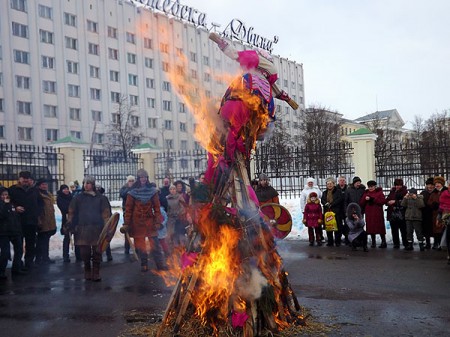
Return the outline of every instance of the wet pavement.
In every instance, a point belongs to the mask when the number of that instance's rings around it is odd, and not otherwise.
[[[309,247],[306,241],[286,241],[279,244],[279,251],[283,258],[290,282],[302,306],[308,308],[312,315],[310,319],[321,322],[330,327],[329,332],[321,335],[334,336],[448,336],[450,328],[450,265],[446,265],[446,252],[431,251],[419,252],[417,246],[414,252],[393,250],[391,246],[386,249],[372,249],[367,253],[360,251],[352,252],[349,247]],[[0,283],[0,324],[2,336],[128,336],[127,330],[137,321],[151,322],[160,319],[171,293],[171,289],[166,287],[159,277],[151,273],[141,273],[138,263],[131,263],[118,247],[113,252],[114,261],[102,263],[101,275],[103,279],[100,283],[84,282],[81,263],[63,264],[61,259],[55,264],[35,270],[29,275],[11,278],[7,270],[8,280]]]

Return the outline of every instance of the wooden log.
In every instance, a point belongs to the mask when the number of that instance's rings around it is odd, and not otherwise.
[[[192,293],[194,289],[198,279],[198,274],[193,274],[191,277],[188,287],[186,289],[182,303],[175,321],[173,332],[176,334],[178,333],[180,329],[181,321],[184,315],[185,314],[189,304],[191,303],[191,299]]]

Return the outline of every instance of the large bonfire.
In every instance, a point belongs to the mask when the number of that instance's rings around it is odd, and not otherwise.
[[[246,83],[247,78],[241,74],[232,83],[227,92],[234,102],[239,101],[241,116],[234,110],[235,104],[226,114],[225,98],[217,115],[209,114],[213,109],[206,98],[197,95],[195,100],[191,99],[189,83],[182,74],[170,71],[170,79],[180,91],[184,101],[188,104],[199,122],[204,125],[203,132],[197,132],[196,136],[209,152],[208,180],[210,191],[209,202],[198,205],[193,231],[187,248],[182,253],[173,255],[170,271],[160,273],[174,289],[158,332],[157,336],[262,336],[280,331],[292,325],[301,323],[300,307],[288,281],[270,229],[259,209],[257,199],[250,185],[248,174],[248,163],[251,150],[255,147],[256,139],[264,133],[272,117],[260,97]],[[213,34],[212,39],[225,49],[219,42],[227,43]],[[175,279],[169,276],[178,275]]]

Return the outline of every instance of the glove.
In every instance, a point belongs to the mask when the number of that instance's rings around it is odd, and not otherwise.
[[[322,219],[318,219],[318,224],[321,225],[322,225],[323,221]]]
[[[304,224],[308,223],[307,222],[306,219],[303,219],[302,222]]]
[[[120,228],[120,232],[123,234],[127,233],[129,231],[129,227],[128,225],[124,225]]]

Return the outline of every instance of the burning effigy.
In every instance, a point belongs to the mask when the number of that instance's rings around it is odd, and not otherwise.
[[[263,138],[273,126],[275,120],[274,97],[288,102],[295,110],[298,106],[285,92],[276,87],[277,72],[270,55],[263,51],[246,50],[238,52],[226,41],[213,32],[210,37],[227,56],[239,62],[244,72],[232,81],[222,100],[217,119],[205,144],[208,151],[208,166],[205,176],[209,194],[208,200],[197,207],[194,225],[186,249],[172,256],[169,272],[158,273],[170,282],[170,275],[178,275],[172,284],[174,288],[156,336],[263,336],[281,331],[291,326],[303,323],[300,305],[291,287],[268,222],[260,210],[258,202],[248,176],[248,166],[251,151],[255,148],[257,140]]]

